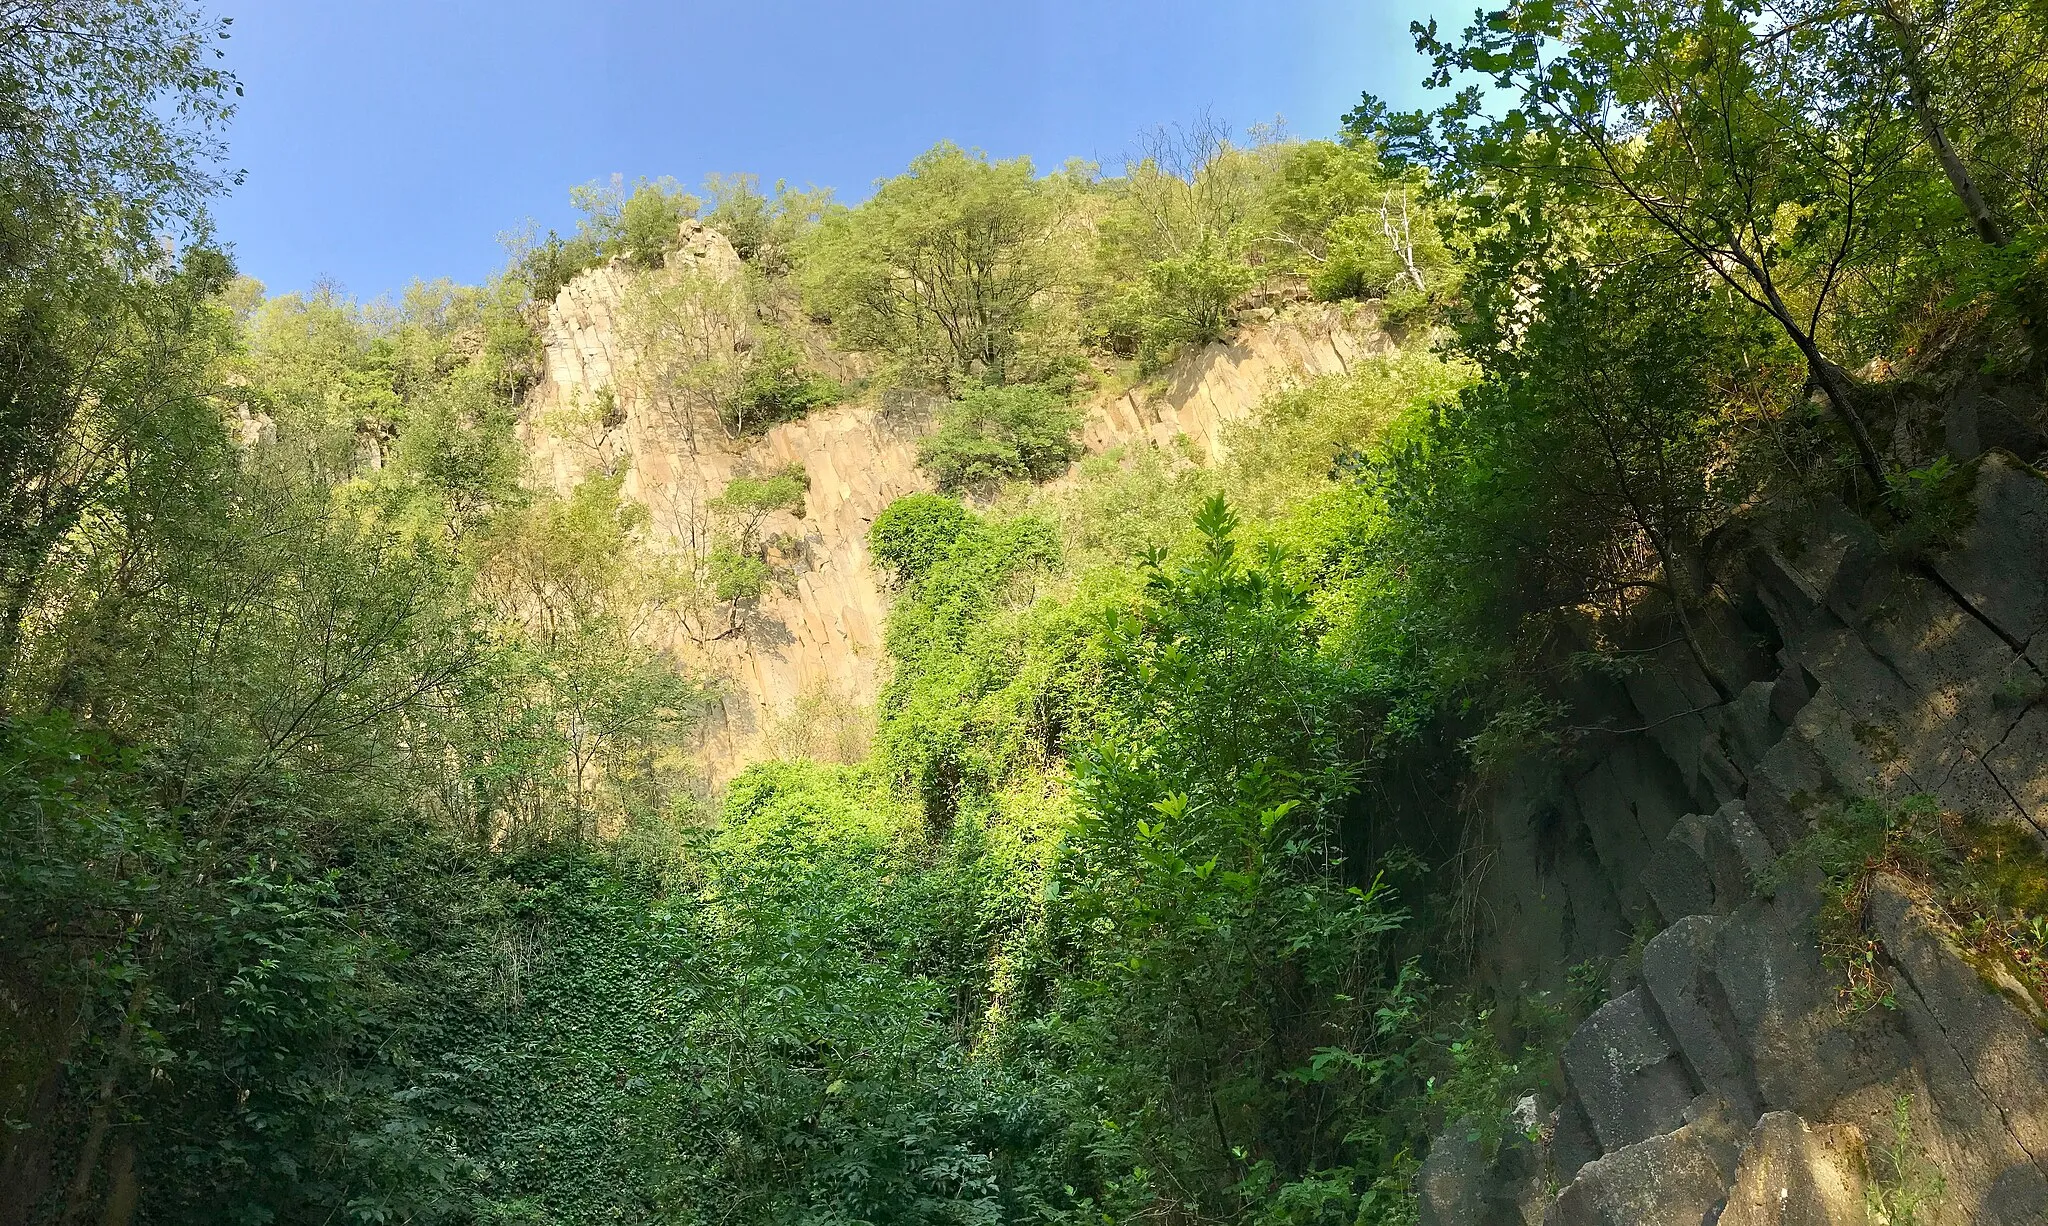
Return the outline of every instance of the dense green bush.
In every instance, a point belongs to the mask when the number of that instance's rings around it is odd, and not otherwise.
[[[918,493],[899,498],[888,505],[872,522],[867,536],[873,562],[888,571],[898,584],[915,583],[946,557],[955,542],[978,522],[957,500],[938,494]]]
[[[1166,257],[1146,265],[1139,277],[1112,294],[1096,313],[1096,326],[1111,350],[1137,357],[1143,369],[1155,369],[1183,347],[1196,347],[1226,336],[1235,324],[1237,301],[1259,281],[1259,273],[1215,240],[1205,240],[1185,254]]]
[[[748,353],[737,389],[723,414],[729,430],[736,435],[759,434],[782,422],[800,418],[812,410],[838,402],[846,392],[836,381],[804,370],[802,352],[783,336],[771,334]]]
[[[952,491],[987,491],[1007,480],[1043,481],[1059,474],[1082,452],[1077,438],[1082,417],[1059,391],[1036,385],[974,387],[940,409],[934,429],[919,445],[919,463],[936,479],[942,489]]]
[[[1063,730],[1062,701],[1047,697],[1052,690],[1088,684],[1085,677],[1061,674],[1056,661],[1080,652],[1086,634],[1063,609],[1032,609],[1030,595],[1059,559],[1058,539],[1044,521],[1025,517],[1004,521],[969,519],[901,597],[888,626],[886,643],[895,667],[882,695],[876,760],[915,795],[935,827],[947,827],[962,804],[982,805],[1007,782],[1021,757],[1036,753],[1041,763],[1058,750]]]

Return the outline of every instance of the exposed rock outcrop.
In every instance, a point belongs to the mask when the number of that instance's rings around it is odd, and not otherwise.
[[[676,547],[703,518],[703,508],[733,477],[802,465],[810,481],[803,515],[775,514],[762,527],[776,539],[793,580],[732,626],[668,627],[663,641],[687,666],[718,679],[723,693],[703,728],[697,757],[713,785],[769,751],[778,732],[820,758],[859,752],[862,712],[876,697],[887,596],[868,563],[867,525],[891,500],[931,486],[915,458],[929,415],[914,397],[871,396],[776,426],[757,438],[730,438],[714,423],[693,421],[641,394],[621,317],[637,271],[617,263],[576,276],[549,307],[543,326],[546,369],[524,407],[519,433],[534,484],[565,493],[594,471],[619,474],[624,495],[648,506],[657,547]],[[1134,443],[1179,447],[1182,435],[1206,458],[1222,453],[1228,426],[1250,416],[1269,392],[1285,382],[1344,372],[1363,358],[1392,350],[1374,309],[1303,304],[1175,362],[1152,387],[1098,397],[1087,405],[1083,442],[1095,453]],[[721,276],[737,273],[740,263],[723,237],[692,221],[670,263]],[[847,363],[814,345],[816,360]]]
[[[1927,562],[1889,556],[1873,531],[1838,504],[1787,501],[1753,523],[1718,565],[1715,662],[1733,702],[1723,702],[1684,654],[1671,649],[1608,697],[1612,741],[1577,765],[1532,764],[1494,796],[1489,820],[1504,853],[1483,889],[1490,925],[1480,969],[1502,992],[1521,989],[1530,973],[1610,953],[1642,921],[1663,925],[1608,1003],[1579,1026],[1561,1055],[1565,1094],[1544,1134],[1542,1162],[1562,1190],[1516,1202],[1525,1223],[1864,1223],[1871,1139],[1890,1138],[1897,1104],[1911,1103],[1912,1147],[1944,1187],[1922,1220],[1957,1226],[2048,1222],[2048,1009],[2013,975],[1964,954],[1945,919],[1908,880],[1881,875],[1870,885],[1864,921],[1888,995],[1882,1003],[1847,1003],[1817,941],[1817,882],[1770,871],[1826,803],[1930,794],[1947,810],[2016,827],[2048,842],[2048,714],[2042,704],[2048,601],[2048,480],[1996,452],[1978,462],[1966,528]],[[1448,1207],[1527,1187],[1528,1156],[1504,1153],[1495,1166],[1425,1191],[1425,1221],[1456,1222]]]

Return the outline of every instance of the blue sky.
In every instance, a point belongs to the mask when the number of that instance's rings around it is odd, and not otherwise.
[[[1413,103],[1422,70],[1406,31],[1430,0],[841,0],[582,0],[213,0],[234,22],[228,60],[247,90],[230,134],[231,161],[248,179],[216,208],[221,235],[234,244],[242,270],[282,293],[329,277],[363,298],[396,291],[415,278],[482,279],[504,259],[495,236],[529,218],[566,230],[573,225],[568,186],[611,175],[672,175],[692,186],[713,170],[834,187],[850,201],[941,138],[1054,167],[1073,155],[1116,166],[1142,130],[1207,112],[1238,126],[1283,116],[1298,135],[1328,135],[1365,88]]]

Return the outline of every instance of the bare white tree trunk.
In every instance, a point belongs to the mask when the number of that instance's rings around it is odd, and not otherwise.
[[[1380,210],[1381,229],[1418,292],[1427,292],[1425,280],[1415,260],[1410,212],[1407,192],[1404,188],[1400,194],[1400,210],[1398,220],[1394,216],[1391,206],[1392,191],[1384,194]]]

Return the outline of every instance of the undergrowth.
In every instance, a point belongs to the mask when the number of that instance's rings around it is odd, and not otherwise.
[[[1882,871],[1914,882],[1968,956],[1980,964],[2002,965],[2024,986],[2040,1007],[2048,1002],[2048,858],[2030,833],[2009,825],[1982,822],[1942,808],[1932,797],[1916,796],[1895,804],[1863,799],[1824,811],[1814,832],[1789,851],[1772,871],[1772,884],[1780,884],[1810,870],[1823,877],[1820,940],[1827,962],[1842,972],[1841,1003],[1847,1014],[1896,1005],[1880,957],[1878,942],[1865,932],[1862,919],[1871,881]]]
[[[1946,1193],[1946,1182],[1914,1142],[1911,1123],[1912,1095],[1903,1093],[1893,1103],[1890,1140],[1873,1153],[1872,1179],[1865,1191],[1866,1208],[1873,1226],[1916,1226],[1926,1220],[1925,1211],[1939,1205]]]

